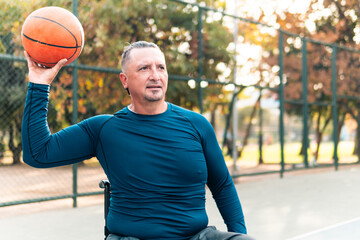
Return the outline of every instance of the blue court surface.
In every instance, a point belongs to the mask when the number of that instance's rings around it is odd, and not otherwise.
[[[327,227],[314,231],[292,238],[288,239],[291,240],[359,240],[360,238],[360,217],[355,219],[354,219],[344,222]]]

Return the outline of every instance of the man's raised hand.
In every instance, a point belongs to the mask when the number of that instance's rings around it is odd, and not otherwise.
[[[58,62],[54,67],[50,68],[46,68],[40,65],[33,61],[26,51],[24,51],[25,57],[26,57],[29,71],[29,81],[33,83],[50,85],[60,70],[65,64],[67,61],[67,59],[63,59]]]

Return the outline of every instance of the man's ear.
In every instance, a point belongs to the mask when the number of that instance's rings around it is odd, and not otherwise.
[[[128,79],[125,73],[123,73],[123,72],[119,74],[120,79],[124,88],[127,89],[128,87],[128,82],[127,81]]]
[[[120,73],[120,74],[119,76],[123,86],[126,91],[127,91],[128,95],[130,95],[129,88],[128,90],[128,85],[127,81],[128,79],[125,73]]]

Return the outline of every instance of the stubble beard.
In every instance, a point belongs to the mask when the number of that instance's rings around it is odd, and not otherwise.
[[[162,91],[163,90],[155,90],[151,90],[151,93],[149,94],[145,94],[145,95],[144,99],[148,101],[149,102],[154,102],[161,101],[163,99],[164,95]],[[159,91],[160,91],[162,92],[160,93]]]

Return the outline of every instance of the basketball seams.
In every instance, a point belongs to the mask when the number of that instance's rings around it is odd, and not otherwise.
[[[49,46],[62,48],[69,49],[75,48],[79,48],[82,46],[73,46],[75,47],[71,46],[72,47],[68,46],[64,46],[52,44],[47,43],[43,42],[40,41],[32,38],[23,33],[22,35],[29,40],[35,42],[45,45]]]
[[[52,22],[62,27],[63,28],[74,38],[75,42],[75,46],[71,48],[78,48],[82,46],[82,42],[79,46],[78,43],[78,41],[74,34],[65,26],[58,22],[54,20],[47,18],[39,16],[31,16],[31,18],[37,18]],[[56,46],[59,47],[67,47],[65,46]],[[47,44],[51,46],[53,45],[49,44]],[[41,42],[39,41],[39,43],[43,43]]]

